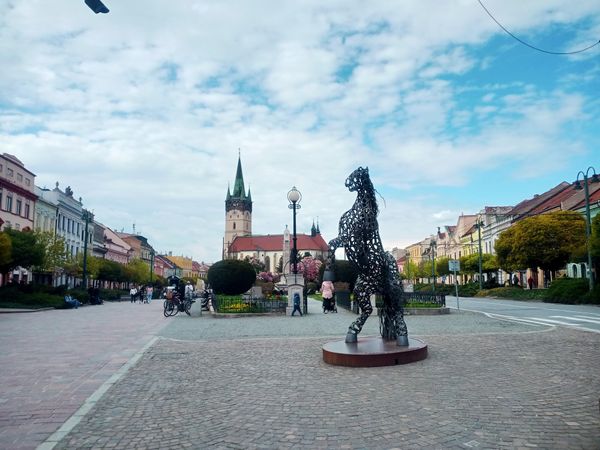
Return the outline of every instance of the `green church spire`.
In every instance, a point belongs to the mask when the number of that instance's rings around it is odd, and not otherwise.
[[[240,209],[243,211],[252,211],[252,202],[250,192],[248,189],[248,194],[246,194],[243,177],[243,174],[241,162],[241,156],[239,154],[236,175],[232,192],[231,193],[229,185],[226,198],[226,211],[233,209]]]

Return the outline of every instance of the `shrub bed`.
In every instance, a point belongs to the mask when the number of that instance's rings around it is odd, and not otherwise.
[[[589,290],[589,284],[587,279],[560,278],[553,281],[550,286],[545,292],[543,301],[567,304],[587,303],[587,297]]]
[[[484,297],[501,298],[517,300],[542,300],[545,294],[545,290],[540,289],[528,290],[516,287],[498,287],[500,288],[489,289],[480,291],[474,296],[479,297]]]
[[[479,289],[479,284],[476,282],[470,282],[472,283],[460,284],[458,286],[458,295],[462,297],[471,297],[475,296]],[[451,284],[436,284],[435,288],[435,292],[439,294],[452,295],[456,293],[455,285]],[[432,292],[433,288],[431,284],[419,284],[414,287],[415,292]]]

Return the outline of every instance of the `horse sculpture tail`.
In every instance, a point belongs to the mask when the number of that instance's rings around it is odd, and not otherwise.
[[[388,252],[386,252],[387,265],[386,276],[384,283],[384,298],[383,307],[380,313],[380,332],[383,339],[388,340],[396,340],[401,345],[408,345],[407,329],[403,317],[404,300],[402,295],[403,291],[400,276],[395,258]]]

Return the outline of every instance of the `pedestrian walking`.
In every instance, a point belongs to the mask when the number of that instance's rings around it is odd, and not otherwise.
[[[146,290],[146,303],[148,304],[151,302],[153,294],[153,288],[152,286],[148,286]]]
[[[300,315],[301,316],[302,316],[302,312],[300,306],[300,297],[299,293],[294,293],[293,300],[293,310],[291,316],[294,316],[295,312],[298,311]]]
[[[530,276],[527,281],[528,283],[529,288],[530,290],[533,289],[534,279]]]
[[[133,303],[135,302],[135,298],[137,294],[137,289],[134,287],[133,286],[130,290],[130,302]]]

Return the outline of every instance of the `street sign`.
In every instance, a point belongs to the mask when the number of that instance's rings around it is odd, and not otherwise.
[[[458,260],[449,260],[449,270],[455,272],[461,271],[460,270],[460,261]]]

